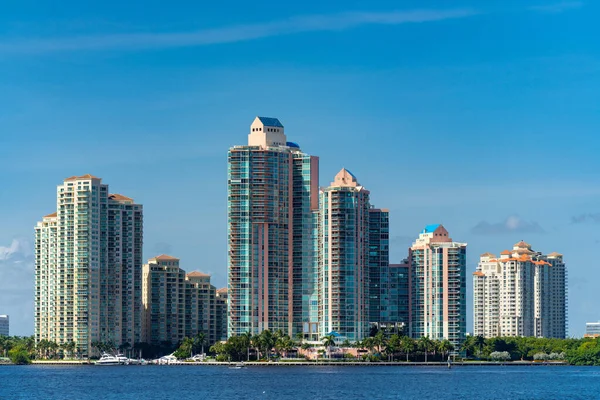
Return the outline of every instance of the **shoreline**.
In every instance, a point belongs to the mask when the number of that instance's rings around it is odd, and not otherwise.
[[[373,367],[383,367],[387,366],[402,367],[444,367],[448,368],[448,362],[378,362],[326,361],[312,362],[314,361],[262,362],[251,361],[242,363],[248,367],[277,367],[300,366],[312,367],[327,366],[354,367],[366,366]],[[571,366],[566,362],[540,362],[526,361],[502,362],[480,361],[458,361],[450,363],[452,367],[491,366]],[[239,363],[231,362],[176,362],[169,364],[150,364],[147,366],[203,366],[232,367]],[[73,366],[86,366],[95,365],[91,361],[59,361],[34,360],[30,365]],[[5,365],[15,365],[13,364],[0,364],[0,366]],[[133,365],[130,367],[142,367],[137,365]]]

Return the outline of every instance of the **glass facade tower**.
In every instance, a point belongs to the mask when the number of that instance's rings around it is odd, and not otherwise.
[[[264,330],[281,330],[290,336],[310,326],[310,299],[315,289],[309,273],[314,269],[313,238],[313,210],[318,210],[318,158],[302,153],[298,145],[287,141],[283,125],[275,118],[257,117],[251,125],[247,146],[236,146],[230,149],[228,157],[228,336],[240,335],[246,332],[257,334]]]

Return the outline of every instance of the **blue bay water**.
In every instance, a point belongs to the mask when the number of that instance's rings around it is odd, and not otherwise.
[[[455,367],[451,369],[440,367],[302,367],[289,366],[273,367],[251,366],[241,370],[230,369],[224,366],[116,366],[112,367],[84,366],[0,366],[0,399],[92,400],[169,399],[402,399],[600,399],[600,367],[553,367],[533,366]]]

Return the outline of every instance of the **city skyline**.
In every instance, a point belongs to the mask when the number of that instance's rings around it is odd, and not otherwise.
[[[569,270],[569,334],[582,336],[587,321],[597,321],[595,287],[600,280],[600,274],[589,260],[595,258],[600,195],[598,162],[595,156],[597,86],[598,44],[589,40],[596,4],[572,1],[569,7],[550,2],[462,2],[463,14],[439,9],[434,2],[406,2],[400,5],[386,2],[361,10],[336,2],[312,10],[306,5],[239,7],[223,18],[209,22],[211,13],[159,12],[154,4],[146,15],[136,17],[128,5],[111,17],[107,7],[96,12],[94,21],[83,9],[78,21],[67,9],[34,14],[14,3],[0,21],[11,27],[1,35],[15,48],[30,38],[97,36],[145,31],[188,32],[204,27],[230,27],[280,21],[299,16],[326,16],[325,23],[336,22],[335,30],[271,31],[271,35],[244,41],[175,48],[83,48],[91,42],[79,41],[79,48],[57,51],[14,51],[3,45],[0,86],[3,90],[0,117],[3,191],[0,195],[0,313],[11,315],[11,333],[33,334],[33,244],[31,227],[47,212],[56,184],[72,174],[95,174],[145,205],[145,242],[143,259],[165,252],[192,261],[198,269],[211,274],[217,288],[226,282],[225,165],[224,149],[239,142],[250,118],[258,114],[279,117],[305,152],[321,156],[319,182],[327,182],[344,166],[368,183],[375,204],[390,208],[390,263],[401,263],[416,234],[428,223],[441,222],[455,238],[468,243],[467,276],[476,270],[478,255],[524,239],[543,251],[564,253]],[[424,18],[418,23],[401,23],[400,12],[412,12],[421,7],[437,12],[438,20]],[[340,15],[360,22],[341,24]],[[278,89],[275,95],[262,95],[270,87]],[[166,193],[178,193],[176,206]],[[472,330],[470,311],[466,330]]]

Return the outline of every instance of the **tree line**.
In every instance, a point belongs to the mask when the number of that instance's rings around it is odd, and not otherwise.
[[[396,333],[391,334],[383,330],[373,332],[371,336],[357,342],[342,341],[332,335],[322,337],[320,344],[310,343],[304,340],[303,334],[299,334],[292,338],[281,331],[273,332],[266,330],[257,335],[246,334],[230,337],[227,341],[214,343],[208,350],[220,361],[244,361],[267,360],[283,357],[298,357],[299,351],[314,348],[321,357],[328,358],[338,357],[341,353],[335,350],[339,348],[358,348],[359,359],[371,361],[444,361],[450,353],[455,350],[453,344],[446,340],[437,341],[424,337],[416,340]],[[563,360],[572,365],[600,365],[600,338],[566,339],[557,339],[526,337],[506,337],[484,338],[480,336],[468,336],[457,351],[466,359],[500,361],[534,361]],[[42,339],[36,345],[34,337],[0,336],[0,357],[9,358],[14,364],[28,364],[34,359],[53,359],[80,358],[82,353],[80,347],[74,342],[59,344]],[[184,339],[175,345],[167,341],[159,344],[137,343],[132,346],[126,343],[117,347],[113,342],[94,342],[91,346],[100,352],[126,352],[130,350],[136,355],[140,350],[145,358],[154,358],[173,353],[177,358],[184,359],[199,352],[204,353],[207,344],[205,333],[200,333],[194,337]]]
[[[454,349],[452,343],[447,340],[436,341],[425,337],[417,340],[397,334],[389,334],[383,330],[379,331],[359,342],[341,341],[333,335],[328,335],[321,338],[322,344],[318,344],[306,342],[302,333],[297,334],[293,339],[280,330],[275,332],[266,330],[254,336],[248,333],[238,336],[232,336],[227,341],[215,343],[210,349],[211,353],[215,354],[217,361],[254,361],[293,356],[298,357],[299,349],[306,350],[313,348],[319,348],[321,356],[327,358],[339,357],[341,353],[332,351],[336,348],[356,348],[362,353],[361,358],[365,360],[374,361],[386,360],[395,361],[401,357],[406,357],[406,361],[413,360],[423,361],[440,360],[445,359]],[[344,357],[349,357],[348,353]]]

